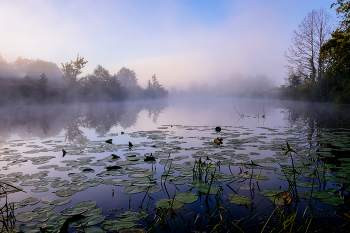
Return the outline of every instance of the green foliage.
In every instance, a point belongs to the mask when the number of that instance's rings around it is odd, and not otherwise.
[[[350,103],[350,23],[350,1],[339,0],[331,5],[332,8],[336,6],[336,10],[338,17],[342,20],[338,28],[331,33],[331,38],[323,43],[320,49],[318,61],[322,61],[322,66],[318,66],[322,69],[317,70],[318,77],[313,83],[312,80],[302,79],[303,75],[293,70],[289,74],[287,80],[287,85],[284,91],[284,96],[289,99],[313,101],[328,101],[338,103]]]

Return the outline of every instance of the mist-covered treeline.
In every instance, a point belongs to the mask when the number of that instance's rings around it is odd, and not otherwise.
[[[151,99],[167,97],[168,93],[160,83],[155,75],[149,80],[146,88],[142,88],[138,83],[137,75],[133,70],[123,67],[117,73],[112,75],[109,71],[99,64],[91,74],[80,77],[82,70],[87,62],[83,58],[78,56],[76,60],[64,63],[61,69],[54,63],[41,60],[31,60],[20,57],[12,63],[8,62],[0,56],[0,104],[4,105],[46,103],[61,103],[84,102],[111,101],[117,101],[129,99]]]
[[[293,31],[292,44],[285,55],[289,63],[286,83],[282,88],[285,98],[289,99],[298,100],[344,103],[350,103],[350,1],[341,0],[337,0],[337,2],[332,4],[331,8],[336,7],[336,12],[341,21],[337,28],[333,29],[333,22],[328,12],[324,9],[314,10],[307,15],[299,25],[297,30]]]
[[[174,86],[170,90],[170,95],[175,97],[192,96],[214,96],[227,97],[250,98],[279,98],[280,93],[280,89],[276,87],[272,79],[265,75],[246,76],[241,74],[234,74],[227,78],[222,78],[214,80],[210,83],[206,82],[202,83],[198,83],[194,81],[190,83],[187,90],[177,90]]]

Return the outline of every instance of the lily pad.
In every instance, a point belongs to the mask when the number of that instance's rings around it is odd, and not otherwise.
[[[60,197],[65,197],[70,196],[76,193],[76,191],[75,190],[71,190],[70,188],[66,189],[60,189],[55,192],[56,195]]]
[[[142,187],[138,186],[131,186],[129,187],[128,187],[124,189],[123,188],[123,193],[126,194],[133,194],[142,192],[146,190],[146,188],[141,186]]]
[[[175,199],[180,202],[185,203],[192,203],[198,200],[198,195],[194,193],[187,193],[189,194],[183,193],[179,193],[175,195]]]
[[[39,215],[35,217],[36,220],[40,222],[44,222],[51,218],[56,218],[62,215],[60,215],[60,214],[54,211],[47,211],[49,212],[44,212],[39,214]]]
[[[240,205],[250,205],[254,203],[247,197],[237,194],[229,194],[227,195],[231,197],[230,202]]]
[[[92,215],[85,218],[79,220],[74,224],[74,227],[91,226],[95,225],[104,221],[105,217],[106,216],[100,215]]]
[[[40,202],[40,199],[33,197],[28,197],[30,198],[23,199],[23,200],[19,202],[19,205],[22,207],[29,205],[34,205]]]
[[[320,185],[310,182],[299,182],[295,184],[298,185],[296,186],[310,188],[314,187],[314,188],[319,186]]]
[[[145,212],[140,212],[126,211],[126,212],[122,214],[119,214],[115,217],[118,217],[123,218],[119,220],[126,221],[137,221],[148,216],[149,214]]]
[[[87,200],[89,201],[84,201],[76,204],[71,208],[77,208],[84,207],[89,209],[94,207],[96,206],[96,202],[92,200]]]
[[[176,200],[172,199],[168,200],[170,199],[161,199],[156,202],[156,206],[159,208],[164,208],[169,209],[170,207],[175,210],[180,208],[182,205],[182,203]]]
[[[50,203],[50,205],[54,205],[59,206],[67,204],[70,202],[71,202],[71,198],[60,198],[62,199],[55,200]]]
[[[37,215],[38,217],[38,213],[36,212],[29,211],[27,212],[22,212],[18,213],[15,217],[17,221],[22,222],[28,222],[34,220]]]
[[[85,207],[71,207],[73,208],[68,208],[61,211],[61,214],[65,216],[71,216],[81,214],[87,211],[89,209]]]
[[[35,189],[31,189],[31,192],[39,193],[40,192],[45,192],[49,191],[49,189],[45,187],[36,187]]]
[[[343,204],[344,204],[344,200],[338,197],[332,196],[329,198],[324,198],[319,200],[324,203],[329,205],[336,206]]]
[[[123,229],[131,228],[131,227],[135,226],[135,223],[128,221],[114,220],[110,220],[103,223],[102,227],[104,230],[115,231]]]
[[[258,193],[259,195],[268,196],[272,196],[283,192],[283,190],[269,189],[265,190],[263,190]]]

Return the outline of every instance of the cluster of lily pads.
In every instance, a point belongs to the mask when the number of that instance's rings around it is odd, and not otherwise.
[[[108,219],[102,214],[108,211],[96,206],[100,200],[87,200],[76,204],[59,212],[54,211],[56,206],[68,206],[73,197],[84,194],[85,190],[102,184],[123,187],[122,192],[126,195],[142,193],[151,200],[153,194],[161,191],[165,182],[174,186],[177,191],[173,198],[162,198],[151,202],[154,208],[176,211],[183,211],[189,204],[204,201],[198,198],[198,194],[209,195],[218,198],[223,195],[228,197],[228,202],[241,206],[255,205],[266,196],[270,200],[272,205],[287,205],[296,200],[303,199],[307,202],[318,201],[331,206],[345,205],[344,194],[350,190],[350,158],[341,158],[336,154],[346,151],[350,144],[350,138],[347,130],[335,132],[325,128],[317,137],[309,139],[307,132],[302,127],[290,128],[277,128],[257,127],[260,133],[256,135],[252,129],[241,127],[220,127],[220,131],[208,126],[169,126],[160,126],[157,130],[107,135],[99,141],[91,141],[84,137],[77,138],[75,142],[68,143],[54,139],[41,142],[37,144],[23,140],[2,142],[3,146],[0,150],[0,164],[3,172],[0,176],[3,191],[8,195],[15,191],[23,197],[21,201],[8,203],[2,210],[3,214],[11,208],[15,213],[16,226],[12,228],[19,232],[38,232],[42,229],[51,232],[59,231],[64,226],[76,229],[83,232],[98,232],[113,231],[135,227],[139,229],[148,228],[139,222],[151,215],[142,209],[138,211],[130,210]],[[264,189],[264,181],[276,176],[282,183],[288,183],[288,189],[273,189]],[[251,184],[255,182],[259,186],[258,197],[246,197],[240,188],[243,181],[250,181],[249,189],[255,191]],[[48,192],[53,191],[58,198],[48,203],[34,196],[35,194]],[[14,170],[21,166],[30,166],[40,171],[29,175]],[[130,141],[125,144],[118,144],[118,137],[128,137]],[[299,153],[286,153],[286,142]],[[49,177],[50,171],[63,173],[58,177]],[[36,206],[30,211],[21,211],[21,207]],[[158,166],[158,171],[154,170],[152,166]]]

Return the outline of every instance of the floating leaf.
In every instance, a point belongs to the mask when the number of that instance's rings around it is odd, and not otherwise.
[[[56,195],[60,197],[65,197],[70,196],[76,193],[76,191],[75,190],[71,190],[70,188],[66,189],[60,189],[55,192]]]
[[[187,193],[189,194],[183,193],[180,193],[176,194],[174,198],[178,201],[184,203],[192,203],[198,200],[198,195],[194,193]]]
[[[252,203],[251,199],[250,199],[247,197],[237,194],[229,194],[227,195],[231,197],[230,202],[240,205],[251,205]]]
[[[17,221],[22,222],[28,222],[33,220],[38,214],[37,212],[27,211],[29,212],[22,212],[18,213],[15,217]]]
[[[128,187],[124,189],[123,188],[123,193],[126,194],[133,194],[142,192],[146,190],[145,187],[133,186],[129,186],[131,187]]]
[[[149,214],[145,212],[142,211],[140,212],[126,211],[126,212],[122,214],[118,214],[116,217],[124,218],[120,220],[124,221],[137,221],[148,216]]]
[[[89,201],[84,201],[76,204],[71,208],[76,208],[85,207],[89,209],[94,207],[96,206],[96,202],[92,200],[87,200]]]
[[[70,182],[66,180],[61,180],[53,182],[49,185],[52,186],[50,187],[57,188],[65,186],[68,186]]]
[[[315,198],[317,199],[330,198],[331,196],[327,190],[321,191],[312,190],[312,192],[310,189],[310,191],[298,193],[298,197],[301,198],[306,199]]]
[[[35,233],[40,232],[40,228],[44,228],[47,226],[43,223],[29,223],[25,224],[21,224],[19,225],[19,229],[21,232],[30,233]]]
[[[44,206],[38,207],[32,210],[33,212],[37,212],[39,214],[45,212],[50,211],[56,206],[51,205],[48,205]]]
[[[100,215],[92,215],[87,217],[86,217],[79,220],[74,224],[73,223],[74,227],[91,226],[95,225],[104,221],[105,217],[106,216]]]
[[[45,187],[36,187],[35,189],[31,189],[31,192],[39,193],[40,192],[45,192],[49,191],[49,189]]]
[[[135,223],[127,221],[115,220],[110,220],[103,223],[102,227],[104,230],[115,231],[123,229],[131,228],[131,227],[135,226]]]
[[[270,189],[266,189],[268,190],[263,190],[258,193],[259,195],[268,196],[272,196],[283,192],[282,190]]]
[[[23,200],[19,202],[19,205],[22,207],[29,205],[34,205],[40,202],[40,199],[33,197],[28,197],[30,198],[23,199]]]
[[[102,208],[100,207],[95,206],[93,207],[88,209],[88,211],[84,212],[82,215],[86,217],[94,215],[100,215],[102,212]]]
[[[50,203],[50,205],[54,205],[59,206],[67,204],[70,202],[71,202],[71,198],[60,198],[62,199],[55,200]]]
[[[81,214],[87,211],[89,209],[85,207],[73,207],[71,208],[67,208],[61,211],[62,216],[63,215],[66,215],[71,216]]]
[[[63,157],[68,153],[63,149],[62,149],[63,154],[62,158]]]
[[[112,144],[112,139],[109,139],[104,142],[111,144]]]
[[[129,140],[129,147],[133,147],[133,145]]]
[[[336,206],[343,204],[344,204],[344,200],[340,198],[335,196],[331,196],[330,198],[324,198],[319,200],[324,203],[329,205]]]
[[[47,211],[49,212],[44,212],[39,214],[39,215],[35,217],[36,220],[40,222],[44,222],[51,218],[56,218],[60,216],[62,216],[58,213],[53,211]]]
[[[170,207],[175,210],[180,208],[182,205],[182,203],[176,200],[170,199],[171,200],[167,199],[161,199],[156,202],[156,206],[159,208],[164,208],[169,209]]]
[[[314,186],[314,188],[319,186],[319,185],[312,182],[299,182],[295,184],[300,187],[313,188]]]

